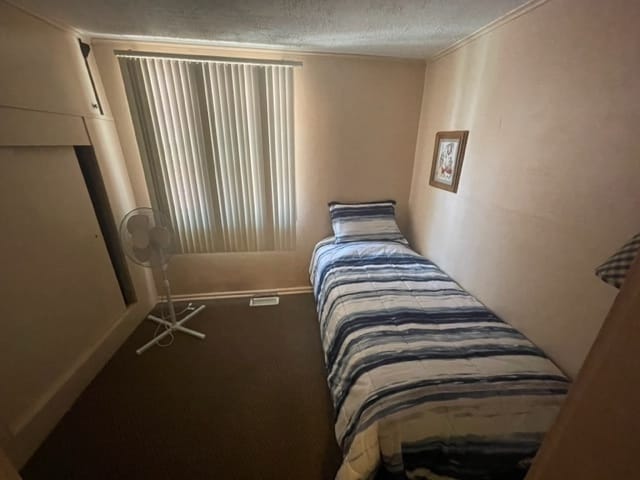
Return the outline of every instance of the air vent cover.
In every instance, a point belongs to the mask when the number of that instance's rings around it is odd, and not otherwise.
[[[279,296],[274,295],[272,296],[268,296],[252,297],[250,300],[250,307],[265,306],[273,306],[279,304]]]

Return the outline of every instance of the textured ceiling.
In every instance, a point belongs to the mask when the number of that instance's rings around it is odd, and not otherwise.
[[[229,42],[327,52],[422,58],[427,58],[518,6],[524,4],[524,0],[261,0],[10,0],[15,4],[42,16],[65,23],[85,32],[100,34],[161,37],[219,42]]]

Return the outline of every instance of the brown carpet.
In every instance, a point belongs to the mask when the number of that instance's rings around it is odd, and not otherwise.
[[[333,435],[332,409],[328,391],[313,297],[309,295],[282,296],[280,306],[249,308],[247,298],[207,302],[207,308],[188,325],[207,334],[205,341],[179,334],[170,348],[154,347],[139,357],[134,351],[151,337],[155,325],[143,322],[84,392],[21,472],[25,480],[48,479],[119,479],[192,479],[302,479],[309,480],[333,478],[340,462],[340,454]]]

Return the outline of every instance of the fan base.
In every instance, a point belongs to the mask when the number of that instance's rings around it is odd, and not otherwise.
[[[180,320],[174,323],[163,319],[154,315],[148,315],[147,319],[159,324],[169,327],[166,329],[144,345],[135,351],[139,355],[143,353],[163,338],[175,332],[181,332],[195,337],[201,339],[205,339],[205,334],[185,327],[182,325],[189,320],[205,308],[205,305],[201,305]]]

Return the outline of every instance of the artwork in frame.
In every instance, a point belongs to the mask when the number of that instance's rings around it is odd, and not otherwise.
[[[429,185],[455,193],[457,192],[463,159],[468,135],[468,131],[442,131],[436,133],[436,137]]]

